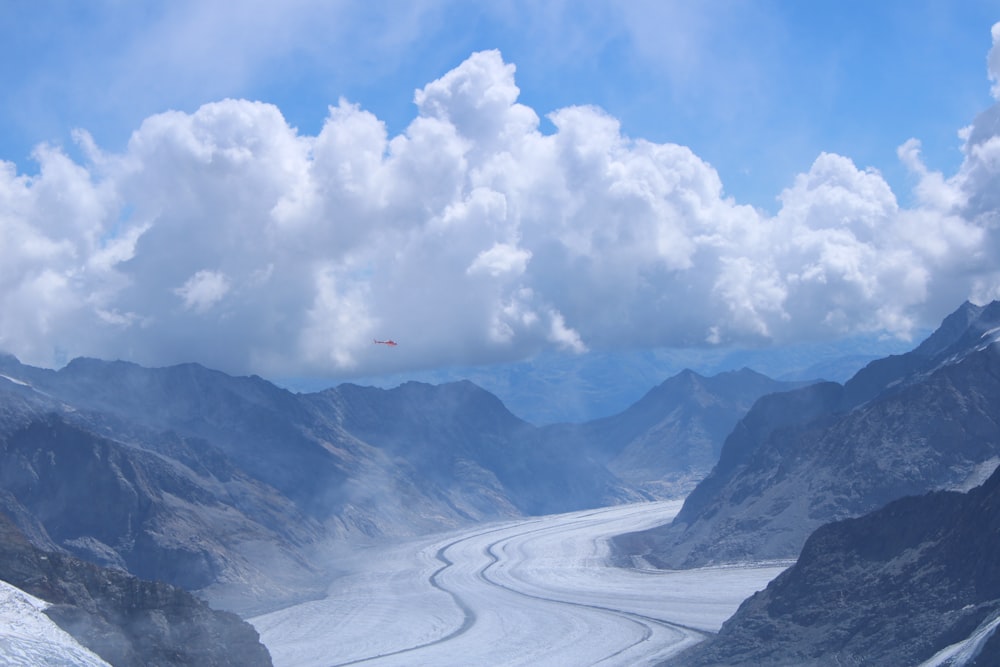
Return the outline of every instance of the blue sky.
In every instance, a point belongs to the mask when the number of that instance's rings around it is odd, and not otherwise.
[[[0,5],[0,38],[14,56],[0,62],[7,103],[0,108],[0,262],[1,348],[35,364],[53,366],[80,354],[162,364],[192,359],[230,372],[344,377],[521,361],[545,352],[763,347],[865,337],[906,344],[968,298],[981,301],[1000,295],[992,190],[999,189],[993,164],[991,75],[1000,72],[991,28],[1000,18],[994,2],[546,2],[232,2],[181,0],[165,3],[44,1]],[[391,357],[372,337],[401,340]]]
[[[85,3],[45,1],[6,4],[0,10],[0,38],[17,57],[3,59],[0,70],[9,101],[0,112],[0,156],[31,172],[30,152],[39,141],[69,146],[71,129],[86,128],[103,148],[119,151],[145,117],[171,108],[192,112],[204,103],[231,97],[272,102],[301,132],[316,133],[329,106],[342,96],[375,113],[396,134],[414,117],[413,92],[477,51],[496,48],[516,67],[522,101],[542,115],[568,105],[595,104],[619,119],[627,136],[685,144],[719,170],[727,192],[744,202],[773,209],[776,195],[823,150],[850,156],[859,166],[875,166],[905,195],[905,175],[896,158],[896,147],[913,136],[921,139],[928,164],[952,172],[961,161],[957,131],[991,103],[984,64],[990,41],[989,28],[999,15],[994,1],[777,2],[663,2],[293,2],[273,11],[266,2],[203,2],[133,3],[107,0]]]

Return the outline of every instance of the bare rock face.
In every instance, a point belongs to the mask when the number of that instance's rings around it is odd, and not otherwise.
[[[688,497],[672,524],[617,539],[619,552],[665,568],[689,567],[728,561],[795,558],[809,534],[824,523],[870,512],[897,498],[939,489],[967,489],[987,478],[1000,460],[1000,343],[1000,301],[984,307],[966,304],[946,320],[940,329],[912,352],[872,363],[844,385],[825,383],[761,398],[727,438],[718,464]]]
[[[102,568],[67,555],[36,549],[4,514],[0,514],[0,578],[25,591],[52,604],[45,613],[79,642],[116,667],[180,666],[265,666],[273,663],[254,628],[234,614],[213,610],[192,595],[174,586],[141,580],[118,569]]]
[[[544,438],[539,430],[510,413],[498,398],[467,381],[436,386],[412,382],[390,390],[345,385],[314,394],[293,394],[256,377],[234,377],[193,364],[151,369],[123,362],[76,359],[59,371],[32,368],[0,354],[0,505],[35,545],[196,591],[221,607],[249,615],[321,593],[333,559],[325,555],[331,542],[413,535],[479,521],[586,508],[644,498],[599,461]]]
[[[937,492],[898,500],[873,513],[823,526],[809,537],[796,564],[743,604],[716,636],[670,663],[688,666],[723,665],[916,665],[948,649],[965,665],[1000,665],[1000,567],[1000,470],[981,486],[967,493]]]
[[[278,492],[228,464],[223,456],[213,464],[214,473],[203,465],[191,469],[174,458],[99,435],[57,413],[27,415],[20,425],[9,424],[0,437],[0,504],[37,546],[124,570],[142,578],[165,581],[188,590],[218,589],[220,581],[252,582],[275,600],[301,596],[320,571],[300,554],[318,538],[319,525]],[[198,460],[194,447],[178,438],[173,444],[174,451]],[[274,545],[265,553],[253,549],[259,544]],[[234,600],[233,607],[247,603]]]

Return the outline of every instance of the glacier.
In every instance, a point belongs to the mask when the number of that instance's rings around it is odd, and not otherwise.
[[[324,597],[251,618],[277,666],[414,665],[654,665],[717,631],[745,598],[759,590],[790,565],[789,561],[753,563],[672,571],[614,566],[608,540],[616,534],[641,530],[669,522],[680,509],[681,500],[623,505],[488,524],[397,543],[364,545],[337,559],[338,574]]]

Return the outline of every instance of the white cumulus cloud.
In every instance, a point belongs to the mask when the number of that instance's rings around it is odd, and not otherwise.
[[[482,251],[468,268],[467,273],[472,274],[485,272],[494,277],[506,274],[522,274],[531,256],[529,251],[504,243],[496,243],[490,249]]]
[[[180,287],[173,291],[183,299],[185,308],[194,310],[198,312],[205,312],[224,297],[230,288],[230,282],[223,273],[205,270],[201,270],[193,275]]]
[[[50,366],[81,354],[159,364],[195,360],[227,371],[277,375],[381,372],[524,358],[546,348],[577,351],[623,346],[689,346],[781,343],[873,331],[905,337],[967,299],[997,295],[1000,139],[993,109],[979,117],[967,134],[964,164],[949,177],[924,165],[918,141],[904,143],[898,155],[916,177],[915,204],[905,208],[880,174],[838,154],[823,153],[782,191],[774,216],[732,200],[714,168],[687,147],[625,136],[617,119],[592,106],[565,107],[548,114],[555,130],[543,133],[537,112],[519,102],[514,68],[494,50],[478,53],[415,93],[416,118],[395,137],[375,115],[343,99],[334,104],[316,136],[297,132],[274,105],[229,98],[190,112],[167,112],[146,118],[121,153],[104,153],[84,131],[75,135],[86,158],[79,163],[57,148],[36,149],[37,173],[27,176],[7,162],[0,167],[0,346],[29,362]],[[391,350],[370,341],[391,337],[400,344]],[[990,74],[996,80],[996,45],[990,55]]]

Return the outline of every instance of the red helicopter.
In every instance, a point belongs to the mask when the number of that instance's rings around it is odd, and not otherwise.
[[[381,344],[394,347],[398,345],[396,342],[390,339],[388,340],[382,341],[375,339],[373,339],[373,344]]]

